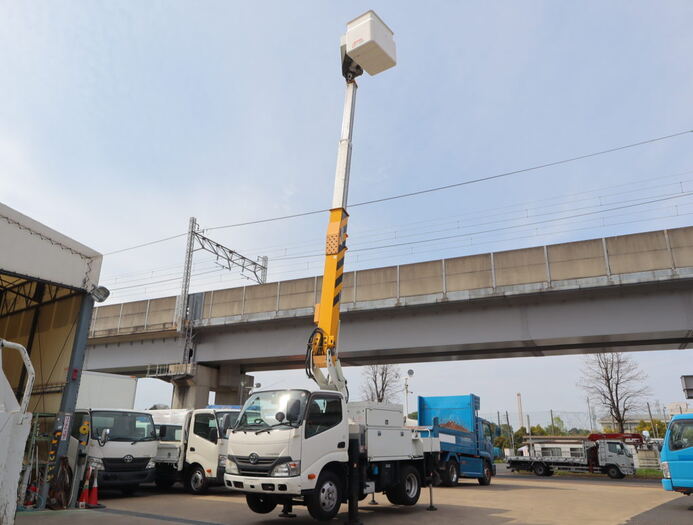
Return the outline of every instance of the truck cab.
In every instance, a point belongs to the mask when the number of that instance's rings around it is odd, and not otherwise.
[[[597,448],[598,464],[603,472],[615,479],[622,478],[626,475],[631,475],[635,474],[635,469],[633,456],[622,441],[610,440],[599,440],[594,442]],[[589,450],[587,454],[589,458]]]
[[[204,493],[209,486],[223,484],[223,478],[227,447],[225,437],[226,430],[234,426],[241,407],[229,406],[216,406],[195,410],[181,409],[155,410],[147,411],[152,415],[160,441],[156,456],[156,483],[159,488],[166,489],[178,481],[182,482],[187,491],[194,494]]]
[[[278,502],[273,496],[282,494],[305,495],[314,491],[321,475],[325,472],[336,472],[342,476],[347,459],[347,446],[349,435],[346,404],[342,395],[332,391],[280,390],[254,393],[247,402],[236,424],[228,433],[228,455],[224,479],[227,487],[245,493],[252,510],[270,508],[269,513]],[[344,487],[335,485],[332,496],[341,499]]]
[[[152,417],[147,412],[116,409],[78,409],[75,414],[71,429],[68,458],[73,471],[78,460],[80,431],[88,427],[89,432],[86,447],[87,462],[97,473],[98,485],[103,488],[118,488],[126,494],[132,494],[140,484],[155,481],[155,464],[153,459],[156,454],[158,441]]]
[[[662,470],[663,476],[662,485],[665,490],[678,492],[690,496],[693,492],[693,414],[682,414],[673,417],[668,427],[661,452]]]

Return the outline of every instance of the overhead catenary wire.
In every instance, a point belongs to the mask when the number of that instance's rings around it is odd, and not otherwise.
[[[397,243],[375,247],[357,248],[350,250],[352,253],[363,252],[371,252],[377,250],[388,250],[431,242],[438,242],[462,238],[466,237],[471,239],[475,236],[488,233],[531,228],[530,231],[535,230],[534,226],[551,223],[560,222],[573,218],[581,218],[587,216],[596,216],[600,212],[606,212],[623,209],[631,209],[642,205],[655,203],[669,200],[674,197],[669,198],[654,199],[645,203],[641,203],[621,206],[595,212],[576,214],[568,216],[540,221],[536,221],[528,224],[520,224],[499,228],[469,232],[457,235],[440,237],[433,239],[428,239],[404,243]],[[592,225],[584,227],[558,231],[559,232],[542,232],[536,231],[529,236],[521,237],[514,236],[507,239],[501,239],[497,241],[487,241],[472,243],[475,246],[482,246],[498,242],[506,242],[518,238],[536,237],[540,234],[551,235],[558,233],[572,231],[576,231],[595,228],[595,226]],[[180,276],[170,279],[166,279],[156,282],[123,287],[114,289],[115,292],[125,289],[137,289],[141,290],[146,289],[156,288],[158,284],[176,282],[180,280]],[[659,219],[674,216],[686,216],[691,214],[685,213],[675,213],[673,214],[655,217],[647,217],[636,220],[610,224],[601,224],[602,227],[633,223]],[[298,269],[298,274],[307,271],[311,264],[318,264],[316,263],[293,263],[291,266]],[[387,255],[379,255],[378,257],[360,258],[356,254],[356,260],[360,262],[376,259],[386,259],[395,256],[400,256],[401,252],[391,256]],[[459,244],[455,244],[449,247],[436,250],[427,249],[426,254],[444,251],[452,249],[459,249]],[[205,275],[221,271],[219,270],[213,270],[211,271],[195,273],[194,276]],[[278,272],[282,275],[296,273],[296,270],[291,271],[290,267],[283,271]],[[609,217],[602,217],[601,220],[610,219],[626,216],[633,216],[631,215],[613,215]],[[235,279],[223,280],[225,283],[237,281],[241,281],[243,279]],[[681,195],[676,195],[675,197],[683,197],[690,196],[693,192]],[[219,282],[223,279],[215,279],[207,282]],[[122,297],[125,295],[116,293],[114,296]],[[196,287],[205,283],[197,282]],[[276,268],[281,267],[281,263],[274,266]],[[137,293],[128,295],[142,295]],[[684,206],[690,206],[689,203]],[[160,293],[165,290],[159,290]]]
[[[429,188],[351,204],[350,208],[369,205],[441,191],[502,178],[582,160],[642,146],[682,136],[693,132],[693,129],[666,135],[606,149],[528,167],[446,185]],[[285,220],[323,213],[329,211],[328,207],[317,210],[313,210],[280,216],[247,221],[231,224],[206,228],[205,231],[211,231]],[[163,238],[104,253],[107,256],[145,247],[175,239],[187,235],[185,232]]]
[[[519,235],[515,234],[510,237],[505,237],[468,244],[464,247],[481,247],[521,240],[535,238],[541,235],[555,235],[595,229],[593,225],[544,232],[531,227],[526,235]],[[417,252],[400,250],[395,253],[373,257],[351,257],[351,263],[347,263],[348,266],[359,265],[365,262],[376,260],[380,261],[395,258],[401,259],[403,255],[413,255]],[[677,213],[643,218],[639,215],[637,219],[612,223],[605,225],[611,227],[633,224],[674,217],[687,217],[692,216],[693,212]],[[198,290],[203,286],[215,283],[229,284],[247,281],[248,280],[236,276],[230,279],[205,279],[195,282],[193,288]],[[146,292],[147,286],[144,290],[136,291],[122,294],[114,293],[108,300],[132,297],[142,297]],[[444,247],[425,250],[427,255],[461,249],[459,244],[454,244]],[[290,270],[279,273],[285,277],[295,275],[295,278],[305,277],[305,270]],[[178,285],[168,285],[163,288],[158,288],[154,293],[162,297],[168,291],[178,290]],[[311,263],[298,265],[302,267],[308,267],[312,265],[319,265],[319,261]],[[455,257],[469,255],[457,253]],[[625,216],[632,217],[632,213]],[[154,285],[155,288],[163,285]]]
[[[682,192],[684,184],[693,183],[693,179],[678,180],[661,184],[651,184],[645,187],[633,188],[635,185],[692,174],[693,169],[672,174],[636,180],[621,184],[604,186],[591,190],[558,195],[538,200],[521,202],[504,206],[489,208],[485,210],[471,210],[461,214],[415,221],[381,228],[373,228],[359,229],[351,235],[358,234],[359,239],[390,234],[401,237],[401,232],[425,227],[429,224],[458,221],[467,216],[478,218],[489,216],[495,217],[523,211],[527,217],[530,209],[536,210],[553,208],[576,202],[595,200],[601,201],[616,195],[620,196],[631,193],[638,193],[646,190],[671,186],[680,186]],[[175,275],[175,270],[180,271],[184,265],[180,263],[145,270],[104,276],[103,281],[107,283],[118,284],[135,281],[142,281],[156,277],[162,277],[162,272],[168,275]],[[290,249],[299,247],[316,246],[323,241],[317,237],[310,241],[304,241],[287,244],[256,247],[247,247],[246,251],[268,255],[272,258],[276,256],[287,256]],[[602,191],[624,187],[625,185],[631,189],[614,193],[597,193]],[[216,260],[212,258],[195,264],[212,263]],[[551,203],[543,206],[536,205],[547,202]],[[577,199],[573,197],[584,196]]]

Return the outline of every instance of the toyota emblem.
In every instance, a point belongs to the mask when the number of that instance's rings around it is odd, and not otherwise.
[[[127,463],[131,463],[134,459],[134,457],[133,456],[128,454],[123,457],[123,462]]]
[[[254,453],[251,453],[248,458],[250,463],[252,464],[256,464],[258,462],[259,458],[258,454]]]

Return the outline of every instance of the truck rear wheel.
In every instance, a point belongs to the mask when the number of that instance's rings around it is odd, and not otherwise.
[[[491,467],[488,462],[484,461],[483,476],[479,478],[477,478],[479,485],[486,486],[490,485],[492,480],[492,471]]]
[[[549,467],[545,464],[540,462],[533,464],[533,472],[538,476],[547,476],[548,468]]]
[[[454,458],[450,458],[445,464],[443,469],[441,473],[442,483],[444,486],[451,487],[457,485],[459,480],[459,471],[458,462]]]
[[[410,465],[404,465],[400,470],[400,475],[399,482],[388,490],[386,494],[389,501],[394,504],[399,505],[413,506],[417,503],[420,496],[421,486],[420,474],[416,468]]]
[[[276,501],[273,497],[255,494],[246,494],[246,500],[247,504],[251,511],[260,514],[265,514],[269,513],[273,511],[277,505]]]
[[[320,475],[317,482],[314,493],[305,497],[306,506],[310,515],[315,519],[319,521],[326,521],[330,520],[336,516],[340,508],[343,497],[343,490],[341,481],[337,475],[330,471],[323,471]]]

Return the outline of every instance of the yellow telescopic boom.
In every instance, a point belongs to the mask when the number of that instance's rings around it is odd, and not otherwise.
[[[351,74],[345,76],[347,80],[344,113],[338,152],[335,185],[326,239],[325,261],[320,302],[315,307],[315,322],[317,326],[309,338],[306,362],[306,369],[308,376],[315,380],[320,388],[339,391],[348,397],[348,392],[338,357],[337,346],[339,333],[341,294],[343,283],[344,260],[347,249],[346,245],[348,214],[346,210],[351,156],[351,144],[356,91],[358,87]],[[322,371],[326,369],[327,375]]]

